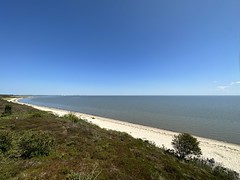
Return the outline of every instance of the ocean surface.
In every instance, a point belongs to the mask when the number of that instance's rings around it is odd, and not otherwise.
[[[53,107],[67,110],[74,111],[111,118],[119,120],[148,126],[158,128],[179,132],[187,132],[199,136],[224,141],[237,144],[240,144],[240,96],[38,96],[34,97],[22,99],[21,102],[50,107]]]

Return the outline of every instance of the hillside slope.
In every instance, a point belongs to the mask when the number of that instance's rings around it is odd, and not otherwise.
[[[139,179],[232,179],[236,178],[233,172],[226,173],[221,170],[217,171],[213,171],[209,166],[196,162],[187,162],[178,159],[174,156],[146,141],[139,139],[135,139],[124,133],[102,129],[81,119],[77,119],[73,116],[59,117],[49,113],[40,111],[27,106],[11,103],[1,99],[0,102],[0,114],[4,113],[4,108],[9,104],[12,108],[12,113],[0,117],[0,131],[11,132],[12,145],[10,150],[0,155],[1,160],[0,167],[0,179],[85,179]],[[21,138],[29,131],[40,132],[46,132],[55,142],[53,147],[47,156],[35,156],[28,158],[24,158],[21,154],[18,145]]]

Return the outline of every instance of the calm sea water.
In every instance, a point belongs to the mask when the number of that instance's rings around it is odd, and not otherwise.
[[[153,127],[180,132],[187,132],[199,136],[233,143],[240,144],[240,96],[38,96],[36,97],[23,99],[20,101],[36,105],[40,105],[91,114],[120,120]]]

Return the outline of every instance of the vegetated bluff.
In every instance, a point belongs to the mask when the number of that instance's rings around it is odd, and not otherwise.
[[[236,174],[226,172],[221,169],[215,170],[204,164],[197,162],[180,160],[173,155],[168,153],[164,150],[156,147],[147,141],[133,138],[127,134],[114,131],[108,131],[70,115],[63,117],[58,117],[46,112],[40,111],[27,106],[11,103],[1,99],[0,102],[0,114],[4,114],[4,110],[7,105],[11,106],[11,114],[0,116],[0,130],[4,137],[8,137],[8,147],[5,152],[0,152],[0,179],[34,179],[110,179],[173,179],[236,179]],[[28,149],[30,156],[22,156]],[[46,149],[40,149],[44,143]],[[37,140],[31,141],[34,136]],[[23,142],[23,137],[28,139]],[[0,143],[4,144],[2,140]]]

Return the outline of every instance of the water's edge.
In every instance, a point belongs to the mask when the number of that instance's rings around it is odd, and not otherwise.
[[[34,97],[21,99],[20,102],[66,110],[95,115],[102,117],[121,120],[120,121],[133,123],[155,128],[164,129],[175,132],[187,132],[197,136],[216,140],[236,144],[240,144],[240,138],[234,133],[239,131],[240,123],[234,119],[238,112],[234,109],[226,109],[225,105],[231,105],[233,101],[238,108],[240,98],[238,96],[235,102],[231,99],[226,102],[226,97],[223,102],[218,100],[223,105],[219,106],[221,111],[219,117],[223,116],[230,117],[228,121],[223,120],[217,121],[218,116],[218,112],[212,112],[205,107],[200,106],[199,104],[204,104],[201,99],[196,100],[201,100],[198,104],[191,99],[191,97],[187,97],[188,102],[182,102],[174,103],[175,99],[158,97],[107,97],[99,97],[63,96],[46,96],[42,97]],[[203,108],[204,113],[208,112],[212,113],[205,118],[201,113],[201,108]],[[191,110],[187,109],[190,103],[194,104]],[[170,108],[171,112],[169,112],[169,107],[165,106],[169,104],[175,107],[171,107]],[[235,116],[231,117],[228,113],[232,111]],[[157,101],[166,101],[162,104]],[[157,98],[158,100],[153,100],[153,98]],[[159,109],[162,111],[159,114]],[[187,107],[180,107],[184,105]],[[176,107],[179,108],[174,111]],[[199,107],[200,111],[197,111]],[[208,117],[214,117],[212,119]],[[174,102],[169,102],[169,100]],[[120,107],[124,105],[125,107]],[[195,115],[199,117],[194,117]]]

